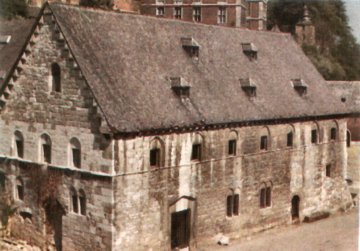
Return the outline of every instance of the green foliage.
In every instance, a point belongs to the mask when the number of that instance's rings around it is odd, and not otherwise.
[[[0,15],[1,17],[10,19],[16,16],[26,16],[27,14],[27,7],[26,0],[0,0]]]
[[[93,7],[108,8],[112,8],[113,4],[113,0],[80,0],[80,5],[84,6]]]
[[[276,25],[280,28],[281,31],[294,33],[296,24],[303,19],[303,7],[305,3],[308,7],[310,16],[316,30],[316,46],[303,45],[303,51],[307,54],[324,78],[330,80],[360,80],[360,45],[356,43],[356,39],[353,35],[349,26],[344,3],[340,0],[327,1],[317,0],[300,0],[296,1],[290,0],[270,0],[268,8],[268,27],[269,29]]]

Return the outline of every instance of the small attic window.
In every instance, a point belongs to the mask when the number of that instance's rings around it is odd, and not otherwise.
[[[257,54],[258,50],[256,46],[252,43],[242,43],[243,52],[252,62],[252,60],[256,60],[257,58]]]
[[[246,94],[250,97],[256,97],[256,85],[252,79],[250,78],[242,78],[244,79],[240,79],[240,81],[241,87]]]
[[[172,77],[171,79],[170,77],[171,84],[171,88],[175,93],[177,95],[180,97],[189,97],[190,91],[190,85],[184,78],[180,77]]]
[[[10,43],[11,37],[10,35],[0,35],[0,44],[6,44]]]
[[[292,79],[292,84],[294,88],[298,93],[301,96],[306,95],[307,91],[307,89],[308,85],[305,83],[303,79]]]
[[[182,46],[183,48],[187,53],[190,57],[194,58],[198,58],[199,56],[199,49],[200,47],[198,43],[191,37],[182,37],[181,40]]]

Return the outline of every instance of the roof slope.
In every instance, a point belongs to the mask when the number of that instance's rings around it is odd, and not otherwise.
[[[328,84],[331,89],[333,89],[334,93],[338,96],[338,99],[343,99],[343,101],[346,105],[349,112],[354,113],[360,113],[360,81],[327,81]]]
[[[283,118],[295,118],[346,113],[345,105],[335,98],[321,76],[290,35],[277,33],[253,31],[189,23],[128,14],[114,13],[55,4],[50,6],[59,25],[84,75],[107,119],[109,126],[120,132],[128,132],[204,124],[211,124]],[[170,77],[182,77],[191,84],[190,99],[184,102],[172,92],[170,81]],[[191,59],[181,46],[181,37],[192,37],[200,44],[200,54],[198,62]],[[251,77],[257,85],[257,98],[249,99],[241,88],[239,78]],[[252,42],[258,48],[258,60],[251,61],[243,53],[241,42]],[[308,94],[302,98],[293,88],[290,79],[303,78],[308,85]]]
[[[0,44],[0,77],[5,79],[10,70],[16,62],[18,57],[22,51],[27,39],[31,32],[31,29],[35,23],[36,19],[33,17],[38,15],[39,9],[35,8],[31,8],[29,11],[30,15],[26,18],[16,18],[9,20],[1,18],[0,21],[0,36],[6,36],[10,35],[12,40],[7,44]],[[3,82],[0,79],[0,89]]]

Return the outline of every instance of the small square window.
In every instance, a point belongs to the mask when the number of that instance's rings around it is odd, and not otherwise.
[[[311,131],[311,143],[316,144],[318,141],[317,130],[315,129]]]
[[[235,140],[229,140],[228,143],[228,155],[236,155],[236,145],[237,141]]]
[[[268,146],[267,142],[268,140],[267,136],[261,136],[260,149],[263,150],[267,150]]]
[[[201,151],[202,149],[201,144],[193,144],[192,149],[191,160],[201,160]]]
[[[327,164],[329,165],[326,165],[326,177],[331,177],[331,164]]]
[[[160,165],[160,149],[158,148],[154,148],[156,149],[151,149],[150,152],[150,166],[157,167],[161,166]]]
[[[336,140],[337,133],[336,128],[331,128],[330,135],[330,139],[332,140]]]

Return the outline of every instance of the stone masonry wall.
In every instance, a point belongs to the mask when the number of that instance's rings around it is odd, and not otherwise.
[[[223,233],[233,238],[238,238],[279,225],[291,223],[291,201],[294,195],[300,196],[300,220],[317,213],[331,212],[348,207],[351,200],[349,191],[344,180],[344,172],[346,168],[346,148],[345,144],[346,120],[335,121],[323,120],[324,121],[262,126],[255,126],[209,131],[202,131],[198,133],[185,133],[160,136],[154,139],[161,141],[164,162],[160,168],[149,167],[149,153],[154,137],[139,137],[134,139],[120,140],[116,141],[116,168],[117,176],[114,180],[115,194],[115,229],[113,248],[117,250],[170,250],[171,212],[191,208],[191,238],[190,245],[199,247],[217,233]],[[240,195],[239,216],[226,217],[226,197],[234,192]],[[272,188],[272,201],[270,207],[260,208],[259,203],[260,190],[263,183],[270,184]],[[190,161],[192,142],[203,142],[202,161]],[[237,156],[228,156],[228,139],[237,137]],[[268,134],[269,140],[268,150],[260,150],[260,136]],[[315,144],[311,144],[311,129],[318,129],[319,141]],[[294,133],[293,147],[287,147],[287,134],[290,130]],[[333,127],[337,128],[337,140],[330,140],[330,131]],[[332,165],[330,177],[326,177],[325,169],[328,164]]]
[[[56,29],[51,15],[45,13],[42,23],[36,30],[23,58],[21,64],[17,67],[16,74],[10,82],[6,103],[0,114],[0,133],[1,137],[0,152],[0,172],[6,173],[6,186],[13,196],[14,203],[19,206],[15,214],[20,215],[22,209],[31,213],[31,220],[13,221],[13,234],[22,240],[34,236],[33,242],[54,242],[52,236],[55,230],[47,228],[45,209],[48,198],[38,199],[39,193],[37,187],[42,182],[36,182],[37,174],[56,173],[61,179],[56,185],[58,193],[56,199],[64,211],[61,230],[63,250],[110,250],[112,235],[112,207],[113,197],[111,180],[109,176],[113,171],[113,145],[112,140],[100,133],[102,116],[88,86],[83,78],[79,69]],[[83,189],[86,199],[86,214],[74,213],[71,208],[70,191],[72,187],[78,192]],[[47,133],[51,140],[51,164],[41,162],[41,145],[40,136]],[[70,158],[71,152],[70,141],[73,137],[79,140],[81,147],[81,168],[74,167]],[[61,92],[52,91],[51,63],[57,63],[61,70]],[[24,142],[24,155],[22,159],[17,156],[15,137],[15,131],[21,132]],[[24,184],[24,201],[16,199],[16,178],[21,178]],[[48,184],[40,192],[46,194]]]

